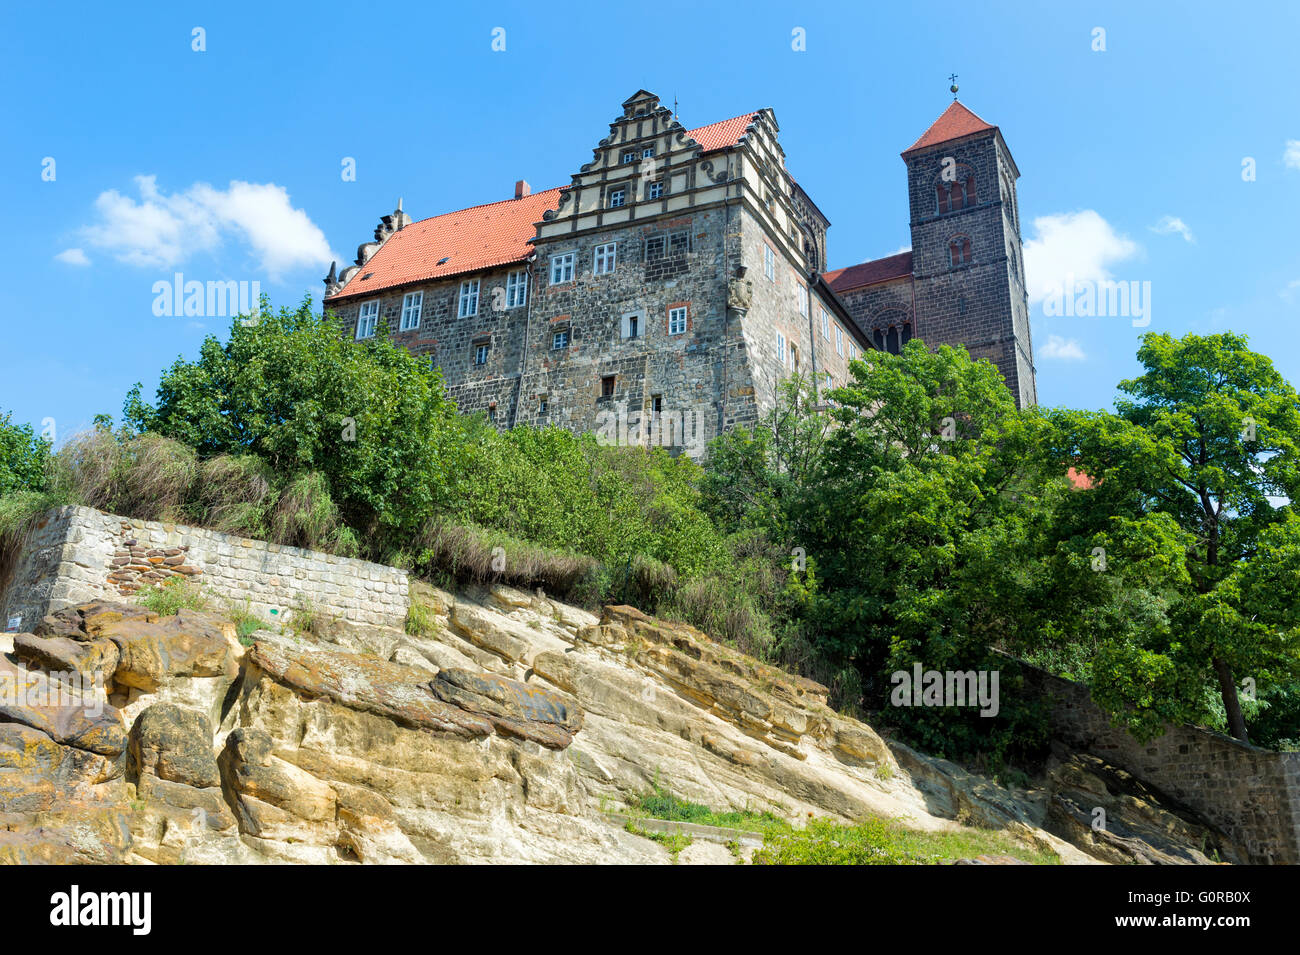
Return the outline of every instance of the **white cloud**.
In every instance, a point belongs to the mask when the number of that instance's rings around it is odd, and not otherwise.
[[[1167,215],[1161,218],[1155,226],[1149,227],[1152,232],[1163,235],[1178,234],[1182,236],[1184,240],[1190,243],[1194,243],[1195,239],[1190,229],[1181,218]]]
[[[158,189],[155,176],[138,176],[134,179],[140,194],[139,201],[111,189],[101,194],[94,203],[101,221],[82,228],[81,233],[88,243],[106,251],[119,261],[134,265],[171,267],[183,263],[197,253],[215,251],[228,236],[242,241],[259,260],[260,267],[275,276],[293,267],[323,267],[333,258],[324,234],[302,210],[294,208],[285,189],[272,183],[262,184],[232,181],[225,191],[204,183],[196,183],[183,192],[166,195]]]
[[[92,263],[81,248],[69,248],[55,255],[55,259],[66,264],[76,266],[88,266]]]
[[[1289,168],[1300,169],[1300,140],[1293,139],[1287,141],[1283,157],[1284,164]]]
[[[1082,361],[1087,358],[1081,346],[1077,339],[1067,339],[1058,335],[1049,335],[1046,343],[1037,350],[1037,357],[1047,359],[1055,359],[1069,361]]]
[[[1114,279],[1109,267],[1138,254],[1142,249],[1136,242],[1116,232],[1110,224],[1093,209],[1039,217],[1033,220],[1034,236],[1024,243],[1023,249],[1028,290],[1031,306],[1054,294],[1059,295],[1065,287],[1068,276],[1073,276],[1075,283],[1108,281]]]
[[[1286,302],[1295,302],[1300,294],[1300,279],[1290,281],[1284,289],[1279,294]]]

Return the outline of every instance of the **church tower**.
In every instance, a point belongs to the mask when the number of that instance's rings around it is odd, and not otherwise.
[[[956,100],[902,156],[908,169],[916,333],[930,348],[941,344],[964,345],[975,359],[989,359],[1000,369],[1020,408],[1036,404],[1036,389],[1016,190],[1019,172],[998,128],[985,122]]]

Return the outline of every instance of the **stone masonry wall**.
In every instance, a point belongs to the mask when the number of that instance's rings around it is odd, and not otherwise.
[[[17,630],[29,630],[48,612],[90,600],[135,595],[176,575],[191,578],[217,600],[244,605],[272,623],[308,606],[327,615],[358,623],[403,627],[409,605],[407,573],[398,569],[368,562],[228,535],[184,525],[130,519],[83,507],[66,507],[49,511],[29,534],[10,582],[0,598],[6,623],[18,616]]]
[[[1112,727],[1106,715],[1093,703],[1086,687],[1028,667],[1030,689],[1051,699],[1053,735],[1065,743],[1099,757],[1134,774],[1153,787],[1178,800],[1242,844],[1255,864],[1300,864],[1300,752],[1284,753],[1260,749],[1203,729],[1185,725],[1168,727],[1164,735],[1143,744],[1121,729]]]

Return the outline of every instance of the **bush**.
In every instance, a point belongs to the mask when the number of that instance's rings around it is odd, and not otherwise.
[[[207,600],[199,586],[185,578],[174,577],[166,580],[160,585],[150,589],[137,599],[140,604],[161,616],[175,615],[182,608],[198,610],[207,609]]]
[[[50,447],[49,442],[35,435],[30,425],[17,425],[12,422],[10,413],[5,413],[0,419],[0,497],[19,491],[40,491],[45,489],[45,470]]]

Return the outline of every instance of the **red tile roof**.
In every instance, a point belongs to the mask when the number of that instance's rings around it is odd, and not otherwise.
[[[825,273],[823,277],[835,292],[839,293],[911,275],[913,270],[913,255],[909,251]]]
[[[330,301],[378,292],[386,289],[521,262],[534,250],[529,241],[536,235],[535,225],[547,210],[557,208],[562,186],[517,199],[510,199],[451,212],[415,222],[393,234]],[[704,153],[734,147],[758,113],[753,112],[686,131],[686,135],[700,144]]]
[[[955,100],[914,144],[902,153],[903,156],[936,145],[976,133],[998,128],[983,120],[962,104]]]
[[[1085,490],[1090,489],[1095,486],[1094,480],[1087,474],[1070,466],[1065,474],[1075,489]]]

